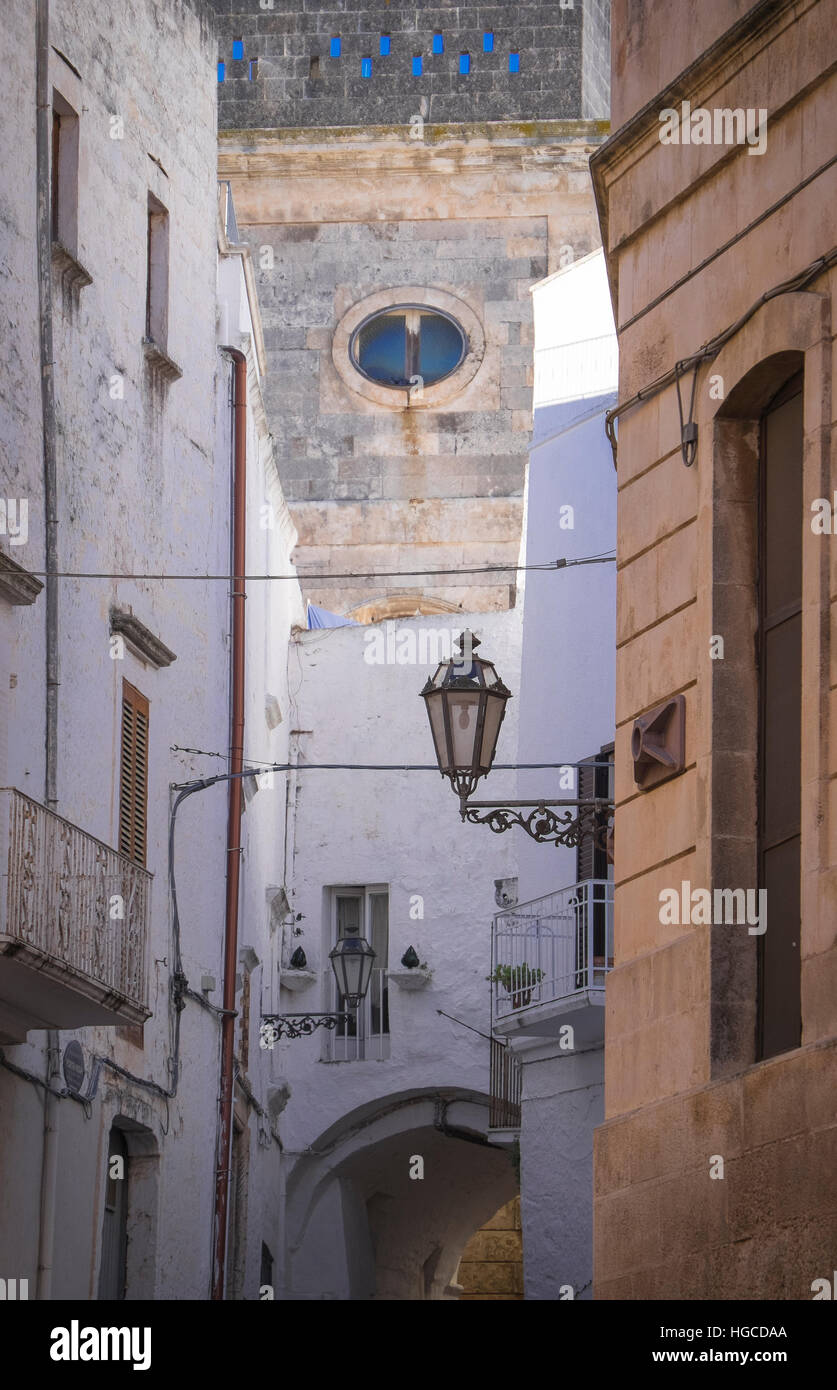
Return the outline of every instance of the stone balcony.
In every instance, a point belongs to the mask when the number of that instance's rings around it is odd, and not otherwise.
[[[149,1017],[147,985],[147,954],[152,874],[15,788],[0,788],[0,1043],[23,1043],[29,1030],[139,1024]]]

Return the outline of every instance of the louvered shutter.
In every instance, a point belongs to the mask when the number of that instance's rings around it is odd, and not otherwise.
[[[128,682],[123,680],[119,817],[119,850],[138,864],[145,865],[146,851],[149,706],[148,700]]]
[[[592,835],[584,835],[577,846],[576,855],[577,859],[576,882],[582,882],[595,878],[595,843]],[[596,766],[594,761],[581,765],[578,769],[578,801],[585,801],[594,799],[596,795]]]

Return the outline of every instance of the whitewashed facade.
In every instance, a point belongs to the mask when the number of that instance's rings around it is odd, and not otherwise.
[[[426,617],[300,634],[288,664],[297,677],[293,779],[293,925],[287,928],[279,993],[282,1012],[334,1010],[337,1002],[327,954],[336,939],[335,900],[363,890],[377,956],[368,1003],[361,1008],[361,1038],[327,1032],[275,1044],[273,1054],[292,1092],[282,1122],[286,1247],[284,1296],[293,1299],[438,1299],[458,1293],[452,1285],[462,1248],[477,1229],[517,1192],[517,1181],[507,1149],[489,1136],[489,1011],[490,925],[495,906],[495,881],[515,875],[516,838],[460,822],[457,799],[437,770],[326,770],[307,764],[385,764],[427,767],[434,763],[432,739],[419,692],[433,669],[435,644],[471,624],[510,689],[519,688],[519,611]],[[497,763],[515,763],[517,701],[512,699],[500,734]],[[514,771],[492,773],[492,793],[513,795]],[[303,975],[289,967],[290,956],[301,944],[308,968]],[[411,945],[421,963],[411,971],[400,960]]]
[[[522,985],[534,974],[532,992],[509,993],[498,984],[494,997],[494,1031],[507,1040],[522,1064],[520,1151],[525,1298],[529,1299],[590,1298],[592,1275],[592,1135],[603,1114],[604,975],[612,963],[612,876],[605,853],[582,855],[579,850],[537,843],[518,831],[518,903],[496,917],[494,932],[494,962],[517,966]],[[615,402],[615,340],[602,253],[598,250],[534,286],[535,324],[534,429],[527,480],[525,544],[526,565],[596,556],[612,550],[615,542],[616,475],[604,428],[604,411]],[[518,763],[581,762],[600,754],[607,761],[614,731],[615,563],[525,574],[519,711]],[[518,772],[518,798],[555,800],[608,794],[605,772],[596,789],[569,768]]]
[[[1,1276],[40,1298],[206,1299],[210,1289],[219,1075],[217,1005],[221,1003],[227,786],[220,782],[185,800],[178,814],[175,862],[183,972],[193,993],[172,1004],[177,955],[168,878],[170,787],[225,771],[229,733],[231,369],[222,344],[245,350],[248,361],[248,559],[254,572],[288,573],[295,535],[282,498],[261,398],[260,327],[245,256],[230,248],[216,193],[216,43],[200,5],[144,0],[119,13],[68,0],[50,4],[48,87],[52,108],[66,123],[58,137],[61,214],[50,253],[58,490],[56,503],[58,567],[72,576],[58,581],[57,759],[51,811],[45,768],[45,511],[36,248],[35,6],[14,0],[3,11],[11,63],[0,121],[4,148],[17,151],[18,173],[2,183],[4,355],[11,368],[0,386],[0,485],[6,522],[26,504],[28,532],[0,533],[0,944]],[[281,1247],[278,1165],[270,1059],[258,1048],[258,1014],[275,938],[285,800],[259,792],[245,810],[238,1007],[249,1028],[249,1058],[238,1018],[235,1153],[226,1296],[255,1298]],[[248,612],[246,756],[283,762],[288,744],[287,639],[292,622],[303,620],[297,584],[251,585]],[[143,867],[120,854],[120,764],[125,755],[124,680],[147,701],[147,821]],[[147,296],[147,241],[150,212],[168,222],[166,244],[154,244],[154,294]]]

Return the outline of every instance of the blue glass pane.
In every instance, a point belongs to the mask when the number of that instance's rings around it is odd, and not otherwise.
[[[516,73],[520,71],[520,57],[519,53],[511,53],[509,57],[509,71],[512,73]]]
[[[331,37],[330,48],[330,56],[334,58],[339,57],[341,52],[341,39],[339,36]]]
[[[412,62],[412,71],[413,75],[422,75],[422,57],[419,55],[413,57]]]
[[[459,67],[459,72],[462,74],[468,74],[470,71],[470,55],[467,53],[460,54]]]
[[[485,32],[483,38],[483,47],[485,52],[493,52],[494,48],[494,36],[493,32]]]
[[[461,332],[452,321],[440,315],[423,314],[421,318],[419,356],[419,372],[426,386],[434,383],[454,370],[459,363],[463,352],[464,342]]]
[[[355,341],[356,360],[364,373],[373,379],[387,385],[400,385],[405,383],[406,353],[406,322],[403,314],[381,314],[362,327]]]
[[[225,63],[222,61],[218,61],[218,82],[225,82]]]
[[[391,40],[389,35],[381,35],[380,40],[380,52],[381,56],[386,56],[390,54],[391,48]]]
[[[442,33],[437,33],[433,35],[432,50],[434,54],[440,54],[444,52],[444,41]]]
[[[234,60],[241,60],[244,56],[244,51],[243,40],[234,38],[232,48],[232,56]]]
[[[361,64],[361,74],[362,78],[372,78],[372,61],[371,57],[363,57]]]

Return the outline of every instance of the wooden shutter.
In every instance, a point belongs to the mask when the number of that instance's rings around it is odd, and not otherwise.
[[[581,882],[595,878],[595,843],[592,836],[585,835],[576,847],[576,882]],[[594,800],[596,794],[596,762],[592,760],[578,767],[578,801]]]
[[[146,865],[149,701],[128,682],[123,679],[119,816],[119,850],[138,864]]]
[[[583,762],[578,769],[578,801],[612,798],[612,770],[608,765],[613,757],[613,746],[610,745]],[[591,836],[585,836],[577,847],[576,882],[593,879],[606,880],[609,876],[606,849]],[[603,812],[597,818],[598,826],[603,829],[607,822],[607,815]]]
[[[128,1187],[130,1163],[126,1141],[121,1131],[115,1127],[110,1130],[108,1153],[108,1166],[106,1182],[98,1292],[98,1300],[116,1301],[125,1299],[127,1276],[127,1245]],[[110,1177],[111,1160],[115,1157],[121,1158],[123,1178]]]

